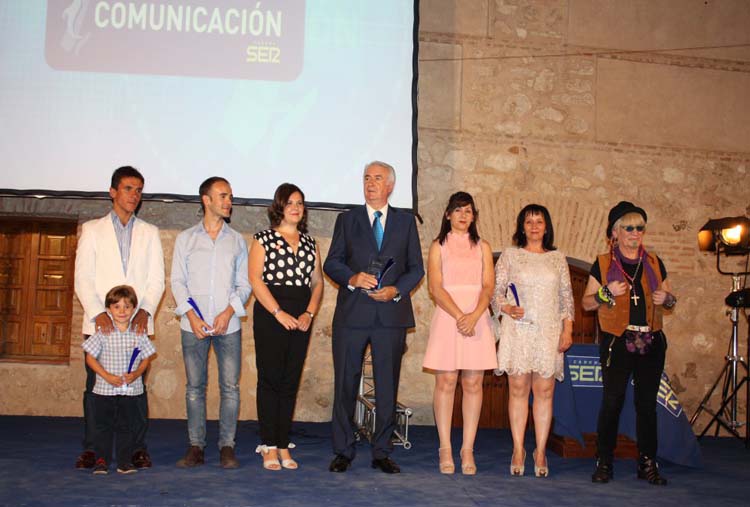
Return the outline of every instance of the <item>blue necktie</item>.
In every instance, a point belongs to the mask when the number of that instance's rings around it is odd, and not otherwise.
[[[374,211],[374,219],[372,227],[375,239],[379,250],[380,250],[382,244],[384,233],[383,227],[379,217],[383,216],[381,211]]]

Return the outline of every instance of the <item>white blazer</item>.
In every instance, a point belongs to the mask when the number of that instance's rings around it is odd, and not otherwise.
[[[82,331],[85,335],[95,334],[95,317],[105,311],[105,298],[108,291],[115,286],[124,284],[132,286],[135,290],[138,298],[138,306],[149,313],[148,335],[154,334],[153,318],[165,288],[165,273],[163,252],[158,228],[136,217],[133,226],[127,274],[123,271],[120,251],[110,213],[101,218],[83,223],[81,235],[78,242],[75,266],[75,293],[82,305],[84,312]]]

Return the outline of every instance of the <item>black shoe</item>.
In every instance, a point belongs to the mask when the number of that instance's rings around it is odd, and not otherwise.
[[[344,472],[350,467],[352,460],[346,456],[340,455],[336,455],[329,465],[329,471],[332,472],[340,473]]]
[[[132,456],[131,461],[133,465],[136,469],[144,469],[152,467],[152,462],[149,453],[145,449],[141,449],[136,451]]]
[[[96,461],[94,468],[93,466],[93,474],[98,475],[104,475],[108,474],[108,467],[104,459],[100,458]]]
[[[81,470],[94,468],[96,461],[96,456],[94,452],[90,450],[86,450],[79,455],[77,459],[75,464],[75,468]]]
[[[613,465],[610,463],[604,462],[601,460],[597,460],[596,467],[594,472],[591,477],[592,483],[607,483],[613,479]]]
[[[180,468],[191,468],[200,465],[204,465],[204,453],[203,449],[197,446],[190,446],[187,451],[184,457],[177,461],[176,466]]]
[[[399,465],[392,460],[388,457],[378,459],[373,459],[371,464],[372,468],[379,468],[383,472],[389,474],[397,474],[401,472]]]
[[[650,484],[664,486],[667,484],[667,480],[659,475],[658,466],[655,460],[644,455],[640,455],[638,461],[637,478],[647,480]]]
[[[235,455],[234,448],[230,446],[225,446],[220,449],[220,464],[223,469],[234,469],[239,468],[239,463]]]
[[[134,465],[133,465],[129,463],[122,466],[118,466],[117,468],[117,472],[121,474],[130,474],[137,473],[138,470],[136,469]]]

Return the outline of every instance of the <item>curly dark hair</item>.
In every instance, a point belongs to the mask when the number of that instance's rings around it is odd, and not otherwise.
[[[517,226],[512,238],[515,245],[521,248],[525,247],[528,241],[524,231],[524,224],[525,218],[529,215],[542,215],[545,222],[545,231],[542,242],[543,250],[550,251],[556,250],[554,243],[554,232],[550,214],[546,207],[538,204],[529,204],[522,209],[518,215],[517,220]]]
[[[283,183],[276,189],[273,200],[267,211],[271,227],[277,227],[282,221],[284,214],[284,210],[291,195],[299,191],[304,204],[305,198],[304,192],[297,186],[291,183]],[[302,218],[297,225],[298,232],[307,233],[307,221],[308,213],[306,205],[303,210]]]
[[[452,211],[458,208],[470,205],[473,212],[474,218],[468,229],[470,239],[472,243],[477,244],[480,239],[478,233],[476,224],[479,214],[477,210],[472,196],[466,192],[460,191],[451,195],[443,215],[441,223],[441,228],[438,237],[435,239],[442,245],[445,241],[447,235],[451,230],[451,225],[448,216]]]

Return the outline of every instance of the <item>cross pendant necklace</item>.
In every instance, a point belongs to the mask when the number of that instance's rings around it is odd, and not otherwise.
[[[634,306],[638,306],[638,300],[641,298],[636,294],[635,287],[635,281],[638,276],[638,272],[641,267],[642,257],[641,257],[635,271],[633,276],[630,280],[631,298],[630,298],[633,302]]]
[[[635,292],[633,287],[631,285],[631,294],[632,294],[631,298],[632,302],[633,300],[634,306],[638,306],[638,299],[640,299],[640,298]]]

